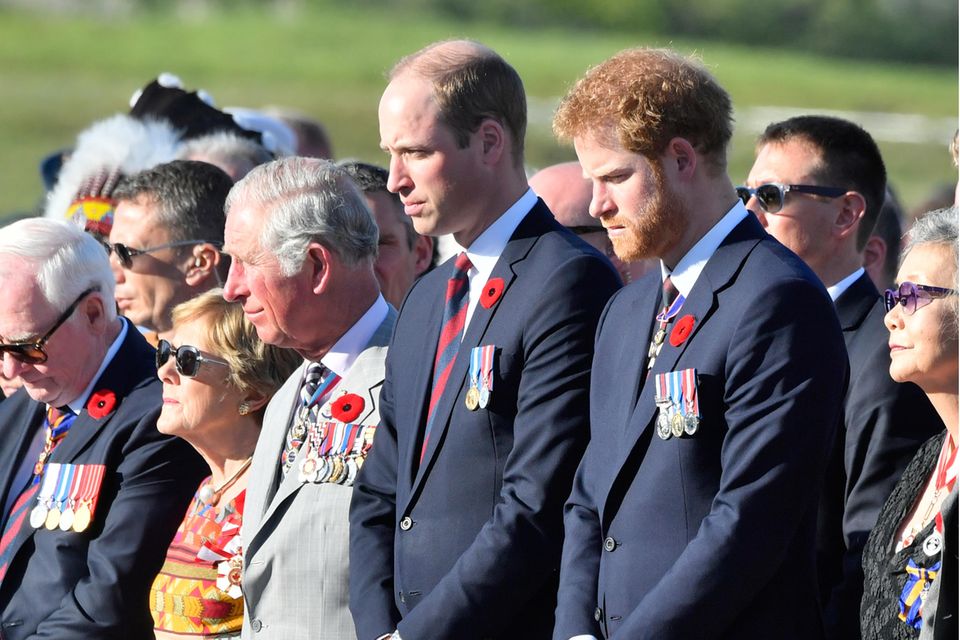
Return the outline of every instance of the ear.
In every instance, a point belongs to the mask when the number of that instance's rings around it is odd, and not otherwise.
[[[100,293],[94,293],[87,296],[81,304],[80,309],[84,322],[88,324],[96,334],[102,334],[107,330],[108,322],[105,313],[104,301]]]
[[[191,254],[188,258],[189,261],[185,275],[185,282],[192,287],[196,287],[204,283],[211,277],[216,278],[216,271],[221,259],[220,251],[213,245],[209,243],[204,243],[193,247]]]
[[[418,236],[413,249],[415,256],[414,273],[418,276],[422,274],[430,268],[432,262],[434,241],[433,237],[420,235]]]
[[[246,403],[250,410],[250,413],[254,413],[265,406],[269,400],[270,397],[258,391],[252,390],[246,394],[242,400],[242,402]]]
[[[664,161],[664,167],[668,173],[674,173],[680,180],[687,181],[692,179],[697,169],[699,158],[695,149],[689,141],[681,137],[675,137],[669,141],[663,155]]]
[[[860,193],[853,191],[849,191],[840,198],[840,207],[833,226],[833,233],[838,238],[846,238],[856,234],[860,222],[865,212],[866,203],[864,198]]]
[[[490,165],[494,165],[498,163],[503,155],[507,151],[508,143],[506,133],[502,125],[492,118],[487,118],[482,121],[478,130],[474,135],[479,138],[481,152],[485,164]]]
[[[336,269],[337,264],[335,254],[326,247],[314,241],[309,243],[306,259],[305,269],[309,270],[310,283],[311,289],[314,294],[319,294],[329,287],[331,281],[330,276],[331,269]]]
[[[872,235],[867,241],[863,252],[862,261],[863,266],[868,272],[874,270],[882,270],[885,263],[888,249],[887,244],[882,238],[876,235]]]

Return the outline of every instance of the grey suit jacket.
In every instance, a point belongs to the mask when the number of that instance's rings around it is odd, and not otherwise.
[[[243,639],[263,638],[289,640],[353,640],[356,636],[348,605],[348,577],[349,507],[352,495],[352,479],[346,483],[314,482],[303,478],[299,471],[308,449],[305,444],[286,476],[280,479],[279,462],[292,415],[299,405],[299,390],[306,365],[306,361],[286,382],[269,403],[251,468],[241,533],[244,549],[243,589],[245,602],[245,616],[242,634]],[[387,316],[321,410],[321,420],[334,421],[329,406],[345,393],[356,394],[365,400],[362,412],[352,424],[375,428],[379,423],[379,396],[384,377],[384,361],[397,316],[391,307]],[[374,429],[356,429],[356,438],[370,438]]]

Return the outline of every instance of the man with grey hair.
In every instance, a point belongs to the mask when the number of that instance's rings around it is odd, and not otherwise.
[[[273,155],[262,145],[252,139],[227,131],[216,131],[216,132],[188,140],[179,148],[178,159],[200,161],[215,165],[236,181],[242,178],[255,167],[273,159]]]
[[[435,243],[433,237],[417,234],[410,219],[405,215],[403,204],[398,195],[387,191],[388,171],[379,166],[357,161],[343,161],[338,164],[348,173],[361,190],[378,226],[379,234],[378,254],[374,267],[384,298],[398,310],[413,282],[421,275],[433,267],[435,260]]]
[[[374,271],[378,231],[361,193],[345,172],[326,160],[290,157],[259,166],[234,186],[226,202],[225,250],[232,260],[224,292],[225,299],[239,302],[264,342],[297,350],[305,361],[269,403],[250,472],[243,525],[245,618],[242,637],[324,640],[356,638],[347,605],[348,513],[354,481],[372,443],[379,420],[379,393],[384,377],[384,359],[397,314],[382,298]]]
[[[205,162],[179,160],[160,165],[136,174],[122,182],[113,193],[117,202],[110,237],[111,264],[116,282],[116,298],[121,312],[148,333],[148,339],[155,344],[157,335],[163,339],[172,328],[171,312],[174,306],[220,284],[227,269],[219,250],[222,245],[224,222],[224,202],[233,182],[223,171]]]
[[[4,377],[21,379],[24,387],[0,406],[0,497],[3,501],[3,532],[0,538],[0,623],[4,639],[39,638],[152,638],[152,621],[148,604],[149,588],[206,466],[185,441],[161,435],[155,428],[161,405],[161,385],[155,374],[154,352],[129,321],[115,315],[114,282],[101,244],[71,222],[31,217],[0,229],[0,284],[8,302],[0,307],[0,352]]]

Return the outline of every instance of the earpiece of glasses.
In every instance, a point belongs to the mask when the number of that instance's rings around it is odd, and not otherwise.
[[[209,241],[201,240],[183,240],[141,249],[135,249],[121,243],[103,243],[109,255],[111,253],[116,255],[122,267],[126,269],[131,269],[135,257],[164,249],[185,246],[207,243]],[[213,244],[219,248],[219,243],[210,242]]]
[[[887,289],[884,294],[885,307],[888,312],[899,304],[907,315],[912,315],[918,309],[930,304],[933,300],[958,293],[952,289],[919,284],[906,281],[901,283],[898,289]]]
[[[227,362],[202,355],[199,349],[193,346],[185,345],[175,348],[166,340],[160,339],[156,351],[156,366],[158,370],[167,362],[171,355],[173,355],[177,372],[181,375],[187,377],[193,377],[197,375],[202,364],[210,363],[230,367]]]
[[[45,350],[45,345],[57,330],[68,320],[80,303],[87,295],[100,290],[100,286],[94,286],[83,291],[71,305],[63,312],[49,331],[35,341],[25,341],[9,343],[0,343],[0,359],[5,351],[10,354],[13,358],[23,363],[30,364],[41,364],[46,362],[48,356]]]
[[[743,186],[736,187],[736,194],[746,206],[751,197],[755,197],[765,213],[775,214],[783,209],[786,192],[806,193],[831,198],[835,198],[843,195],[848,191],[844,188],[809,185],[788,185],[777,183],[760,184],[754,188]]]

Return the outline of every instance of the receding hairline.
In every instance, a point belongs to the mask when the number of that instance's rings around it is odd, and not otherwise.
[[[412,74],[431,81],[447,73],[472,61],[483,59],[502,59],[502,57],[492,49],[476,41],[467,39],[453,39],[433,43],[414,53],[400,59],[392,68],[388,74],[388,80],[393,80],[407,74]]]

